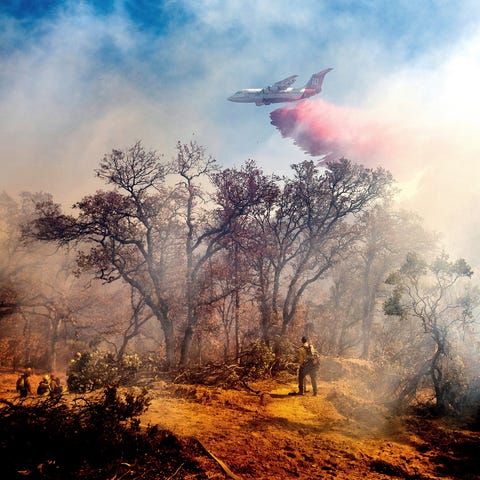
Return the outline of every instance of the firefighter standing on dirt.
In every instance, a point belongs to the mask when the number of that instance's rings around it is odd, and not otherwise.
[[[313,345],[309,344],[307,337],[301,337],[302,346],[298,350],[299,372],[298,380],[299,390],[299,395],[303,395],[305,392],[305,380],[307,375],[310,376],[313,391],[313,395],[317,396],[317,382],[316,375],[318,368],[318,362]]]

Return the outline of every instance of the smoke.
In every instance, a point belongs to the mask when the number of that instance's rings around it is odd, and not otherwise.
[[[319,99],[302,102],[277,109],[270,114],[272,124],[279,130],[283,137],[293,138],[294,143],[308,154],[313,156],[324,157],[323,160],[333,160],[343,157],[351,158],[366,165],[373,166],[381,163],[382,158],[386,157],[389,149],[394,141],[387,125],[376,120],[372,114],[362,110],[338,106]]]
[[[270,112],[271,124],[276,127],[284,138],[288,138],[308,155],[320,158],[320,162],[344,157],[370,168],[383,167],[392,173],[399,188],[398,200],[402,208],[415,211],[425,219],[426,227],[442,234],[442,242],[451,255],[465,257],[476,266],[480,263],[478,252],[478,217],[475,209],[470,208],[479,201],[474,179],[480,175],[480,166],[477,160],[480,144],[475,133],[478,128],[478,117],[473,111],[478,103],[465,79],[480,78],[473,68],[470,76],[460,74],[447,63],[438,75],[415,80],[413,73],[403,75],[400,80],[390,80],[388,87],[378,86],[378,96],[369,95],[362,108],[340,106],[321,99],[315,99],[288,105]],[[450,76],[456,73],[455,89],[450,88]],[[437,82],[437,77],[444,78],[443,83]],[[471,72],[464,68],[463,74]]]

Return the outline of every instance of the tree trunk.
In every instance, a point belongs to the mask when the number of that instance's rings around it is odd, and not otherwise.
[[[373,312],[371,294],[370,275],[372,259],[369,255],[366,262],[363,278],[364,284],[362,322],[362,349],[361,358],[367,360],[368,360],[370,353],[370,337],[371,327],[373,320]]]
[[[194,303],[193,281],[189,278],[187,278],[186,294],[187,314],[187,326],[185,330],[184,336],[181,347],[180,366],[186,366],[191,349],[191,348],[194,331],[197,321]]]
[[[62,320],[53,319],[52,331],[51,336],[49,350],[48,363],[47,367],[51,372],[55,372],[57,368],[57,349],[58,333],[61,321]]]
[[[238,288],[235,293],[235,317],[234,321],[235,325],[235,358],[239,358],[240,350],[239,329],[239,323],[240,325],[239,318],[240,302]]]
[[[364,312],[364,315],[362,321],[362,348],[361,359],[368,360],[370,356],[371,331],[373,320],[373,309],[369,307],[369,310]]]
[[[159,309],[153,310],[152,311],[159,322],[163,331],[165,339],[165,344],[166,354],[165,359],[167,368],[169,369],[175,366],[175,341],[173,323],[168,319],[167,314],[163,311]]]
[[[436,332],[434,332],[434,338],[436,342],[436,351],[431,360],[430,376],[435,390],[436,406],[439,413],[444,413],[448,408],[448,403],[446,400],[445,395],[444,374],[441,363],[441,358],[444,354],[444,343],[440,335]]]
[[[25,365],[30,367],[31,363],[31,322],[30,318],[22,313],[22,317],[25,319],[24,334],[26,340],[25,343]]]
[[[193,329],[191,325],[189,325],[185,330],[181,348],[180,365],[181,366],[185,366],[187,363],[188,359],[188,355],[190,351],[193,337]]]
[[[239,344],[239,321],[240,301],[239,290],[238,265],[239,261],[238,254],[238,243],[235,242],[234,247],[235,272],[235,285],[234,308],[234,312],[235,334],[235,358],[239,358],[240,347]],[[227,346],[227,353],[228,351],[228,344]],[[226,338],[229,340],[229,337]]]
[[[167,368],[172,368],[175,364],[175,350],[174,331],[172,323],[169,323],[169,325],[163,328],[164,333],[165,337],[166,357]]]

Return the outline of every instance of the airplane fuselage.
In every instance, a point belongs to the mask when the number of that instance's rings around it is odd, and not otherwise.
[[[288,88],[280,91],[270,91],[268,89],[260,89],[250,88],[248,89],[244,89],[237,92],[227,99],[233,102],[242,103],[254,103],[258,106],[263,105],[268,105],[274,103],[292,102],[311,97],[318,92],[314,89],[303,88],[301,89]]]
[[[274,103],[279,103],[292,102],[308,98],[320,92],[325,75],[333,69],[329,68],[314,74],[303,88],[297,89],[291,87],[298,75],[293,75],[264,88],[249,88],[238,91],[227,99],[233,102],[242,103],[254,103],[258,106],[263,105],[268,105]]]

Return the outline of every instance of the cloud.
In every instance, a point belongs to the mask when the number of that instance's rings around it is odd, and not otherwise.
[[[443,2],[441,10],[430,0],[414,7],[411,2],[320,2],[316,1],[264,3],[251,1],[187,0],[176,2],[145,2],[142,8],[134,8],[134,3],[118,0],[99,10],[96,2],[55,2],[56,8],[37,18],[22,19],[0,14],[0,101],[3,105],[0,120],[0,191],[45,190],[67,205],[96,187],[93,172],[104,153],[139,141],[170,156],[177,140],[189,140],[193,134],[223,164],[237,164],[251,157],[268,171],[288,172],[288,166],[305,158],[305,154],[290,139],[315,155],[331,151],[370,166],[389,168],[405,189],[402,202],[425,217],[429,225],[448,234],[452,245],[474,247],[475,210],[470,206],[480,200],[475,186],[480,176],[478,154],[480,58],[477,2]],[[312,72],[333,66],[320,97],[298,105],[277,109],[271,115],[282,129],[283,139],[269,122],[270,108],[231,104],[226,98],[241,87],[264,86],[291,74],[299,74],[299,84],[306,82]]]
[[[175,147],[175,125],[183,122],[171,114],[173,122],[168,124],[169,107],[147,95],[154,75],[139,54],[146,42],[145,35],[121,12],[98,16],[89,6],[82,2],[56,11],[39,19],[31,29],[25,29],[22,22],[3,17],[2,22],[8,24],[9,49],[1,52],[0,98],[3,113],[0,118],[0,157],[2,161],[2,174],[0,178],[0,189],[12,193],[41,190],[53,193],[58,200],[69,204],[98,186],[94,178],[94,170],[102,156],[113,148],[123,148],[141,138],[150,149],[164,143]],[[185,123],[189,122],[188,112],[182,116]]]

